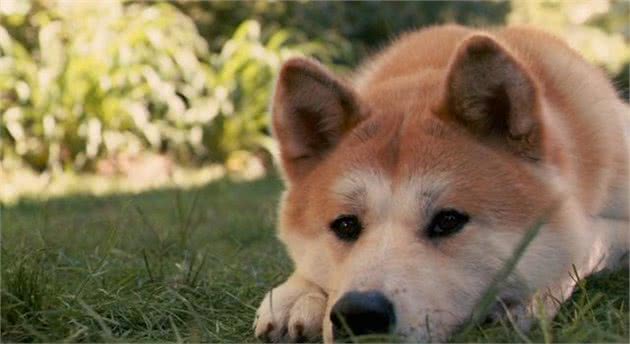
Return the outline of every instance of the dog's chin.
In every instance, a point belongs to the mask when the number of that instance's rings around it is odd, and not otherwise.
[[[405,343],[442,343],[447,341],[450,337],[446,332],[438,333],[434,329],[429,332],[424,331],[417,333],[404,333],[398,332],[394,335],[395,337],[394,342]]]
[[[456,325],[452,324],[448,325],[443,323],[434,323],[428,328],[412,328],[407,331],[400,329],[388,338],[387,342],[408,342],[429,343],[444,342],[455,339],[460,335],[462,330],[470,324],[470,317],[469,320],[463,320]],[[506,321],[513,323],[523,330],[527,330],[529,321],[525,321],[528,302],[524,299],[511,296],[498,298],[490,308],[487,315],[478,322],[477,325],[486,326]],[[369,342],[374,339],[377,342],[384,342],[377,339],[380,337],[371,336],[364,338]]]
[[[528,298],[518,297],[512,295],[499,297],[490,307],[486,316],[473,323],[474,325],[487,326],[504,322],[509,322],[516,326],[523,331],[527,331],[531,327],[532,321],[531,314],[528,312],[529,306]],[[402,333],[396,335],[404,342],[434,342],[459,341],[458,336],[474,321],[470,315],[464,320],[453,326],[448,326],[444,324],[434,324],[430,330],[413,333]]]

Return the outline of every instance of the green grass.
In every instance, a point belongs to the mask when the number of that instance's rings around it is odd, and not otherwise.
[[[286,278],[291,270],[291,264],[274,236],[275,210],[282,184],[274,177],[254,182],[234,183],[224,179],[200,188],[185,191],[170,189],[139,194],[102,197],[75,196],[42,202],[26,201],[2,209],[0,222],[2,238],[1,264],[2,276],[1,327],[2,342],[103,341],[107,342],[156,341],[255,342],[251,328],[255,310],[266,291]],[[552,323],[536,325],[532,331],[524,335],[517,333],[509,323],[476,328],[460,340],[489,342],[542,341],[576,342],[628,342],[628,270],[583,280],[575,294]]]

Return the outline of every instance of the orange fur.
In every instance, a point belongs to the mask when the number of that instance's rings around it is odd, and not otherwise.
[[[330,309],[343,294],[355,290],[379,290],[392,300],[397,314],[396,333],[412,340],[445,340],[470,313],[474,304],[529,227],[544,215],[550,216],[510,278],[521,286],[504,290],[505,297],[518,293],[517,321],[526,328],[536,294],[545,293],[562,300],[569,296],[573,286],[568,275],[574,265],[586,275],[611,265],[628,249],[628,106],[619,99],[606,76],[556,38],[532,28],[519,27],[485,31],[450,25],[433,27],[406,34],[362,66],[348,83],[312,60],[300,59],[289,60],[280,73],[273,104],[274,135],[279,139],[282,166],[288,185],[280,208],[279,233],[297,267],[291,279],[277,289],[288,295],[316,294],[328,300],[312,310],[324,317],[298,324],[312,333],[323,333],[325,341],[332,341]],[[256,334],[272,341],[295,341],[289,320],[292,314],[304,314],[313,302],[287,302],[273,310],[268,294],[257,313]],[[463,230],[451,237],[433,241],[421,233],[435,212],[443,208],[464,209],[472,218]],[[341,213],[358,215],[364,227],[356,243],[341,242],[328,227]]]

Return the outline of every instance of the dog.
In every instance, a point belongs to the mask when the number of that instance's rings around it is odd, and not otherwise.
[[[628,176],[629,165],[628,134],[630,127],[629,106],[620,99],[604,73],[588,63],[558,38],[530,27],[513,27],[485,30],[450,25],[430,27],[403,35],[356,70],[348,80],[337,76],[317,62],[306,58],[291,58],[280,69],[271,106],[273,135],[278,140],[280,164],[286,186],[280,205],[278,233],[295,265],[293,275],[266,295],[256,314],[255,335],[266,342],[337,341],[345,335],[392,334],[406,341],[447,341],[470,319],[479,302],[532,228],[538,229],[504,280],[498,285],[489,319],[507,311],[518,326],[526,330],[538,316],[551,317],[571,294],[578,278],[628,264],[629,234]]]

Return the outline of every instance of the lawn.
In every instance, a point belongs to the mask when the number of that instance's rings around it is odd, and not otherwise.
[[[0,222],[2,238],[1,264],[2,269],[1,342],[58,342],[135,342],[176,341],[199,342],[254,342],[251,328],[255,310],[266,291],[286,278],[291,271],[291,264],[274,236],[275,208],[282,185],[275,176],[256,181],[239,183],[223,179],[195,189],[183,190],[167,189],[139,194],[101,197],[73,196],[43,202],[25,201],[2,209]],[[628,342],[628,269],[614,274],[602,275],[582,281],[578,291],[552,323],[538,323],[529,334],[518,333],[508,322],[479,327],[459,339],[463,341],[504,342],[526,341],[544,342]]]

